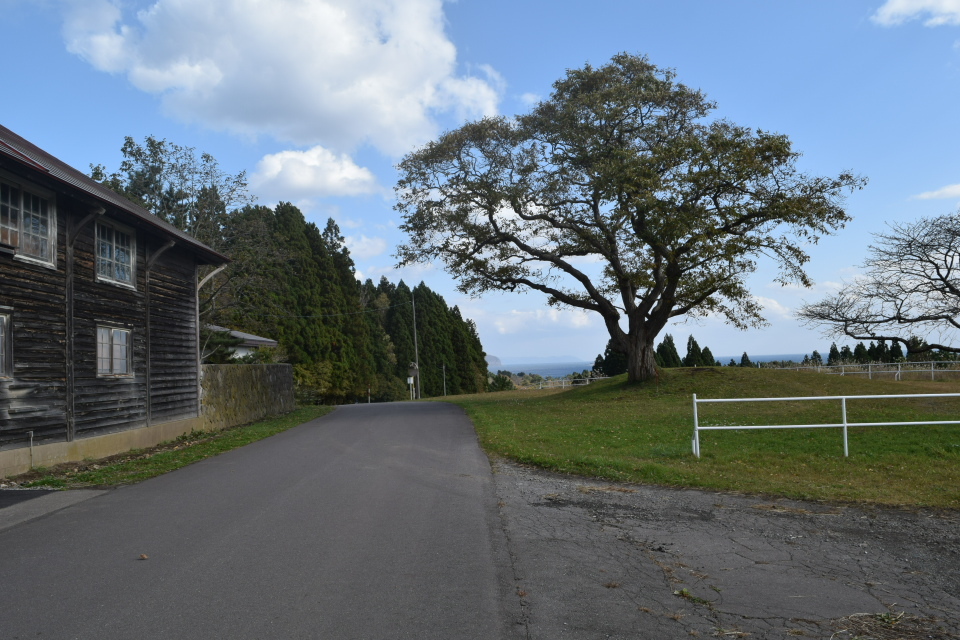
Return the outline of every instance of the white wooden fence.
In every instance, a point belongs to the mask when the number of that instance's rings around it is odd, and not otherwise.
[[[843,432],[844,457],[849,455],[848,440],[848,427],[919,425],[937,425],[960,424],[960,420],[940,421],[908,421],[851,423],[847,419],[847,399],[887,399],[960,397],[960,392],[950,394],[919,394],[840,396],[827,396],[768,398],[699,399],[693,393],[694,430],[692,446],[694,455],[700,458],[700,432],[716,430],[794,429],[799,428],[841,428]],[[776,425],[729,425],[703,426],[699,425],[698,405],[710,403],[755,402],[812,401],[825,401],[838,399],[841,403],[841,422],[816,424]]]
[[[589,384],[594,381],[606,379],[605,377],[599,377],[597,378],[555,379],[545,380],[536,383],[539,389],[552,388],[563,388],[577,386],[584,386]]]
[[[781,367],[785,370],[797,370],[814,371],[831,375],[864,375],[871,379],[875,377],[892,377],[896,380],[901,380],[904,374],[915,374],[919,377],[925,377],[929,374],[930,380],[936,380],[937,374],[960,373],[960,362],[948,361],[930,362],[875,363],[863,364],[819,365],[790,367]]]

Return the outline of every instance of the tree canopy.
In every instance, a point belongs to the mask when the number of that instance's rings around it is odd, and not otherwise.
[[[399,164],[398,205],[409,240],[397,250],[401,264],[439,260],[459,282],[460,291],[478,295],[490,290],[539,291],[553,304],[600,313],[615,349],[628,355],[628,379],[635,381],[655,376],[654,340],[671,317],[718,314],[741,329],[763,323],[760,308],[747,289],[745,278],[755,270],[758,255],[769,255],[780,267],[779,281],[811,284],[802,267],[808,258],[802,246],[843,226],[849,218],[841,206],[843,193],[865,181],[847,172],[834,178],[806,176],[796,168],[797,155],[786,136],[748,129],[710,116],[715,106],[700,92],[677,82],[673,71],[656,67],[644,57],[620,53],[604,66],[573,69],[555,83],[552,94],[529,113],[512,118],[490,117],[463,125],[405,157]]]
[[[876,242],[869,247],[868,257],[863,264],[864,274],[835,294],[818,302],[804,305],[797,315],[808,323],[824,327],[828,334],[843,335],[859,340],[875,340],[891,342],[899,349],[901,344],[911,353],[925,353],[935,350],[948,353],[960,353],[960,345],[956,344],[957,332],[960,328],[960,211],[952,214],[918,220],[914,222],[891,224],[889,233],[875,234]],[[934,342],[918,341],[916,334],[939,336]]]
[[[233,259],[227,269],[216,274],[200,292],[203,352],[209,362],[230,362],[238,341],[223,333],[205,328],[209,323],[277,339],[280,349],[272,356],[292,363],[301,401],[342,402],[360,399],[397,400],[406,398],[407,363],[414,361],[412,295],[416,297],[422,391],[425,396],[485,391],[487,384],[487,365],[475,325],[422,283],[412,291],[405,283],[357,281],[355,266],[337,224],[329,219],[322,228],[307,220],[295,205],[282,201],[274,208],[253,205],[242,173],[232,177],[222,172],[213,156],[148,136],[142,146],[128,137],[123,147],[124,160],[118,172],[110,173],[102,166],[93,166],[91,176]]]

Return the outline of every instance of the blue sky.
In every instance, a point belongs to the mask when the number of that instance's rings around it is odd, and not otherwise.
[[[803,156],[800,167],[811,174],[834,175],[848,168],[870,179],[869,186],[846,201],[853,223],[809,250],[815,289],[784,288],[773,283],[775,271],[764,263],[750,281],[771,325],[744,333],[711,318],[668,327],[681,346],[691,332],[717,355],[825,352],[831,340],[799,324],[792,311],[805,300],[814,301],[856,275],[873,233],[884,232],[886,223],[954,212],[960,203],[960,0],[673,0],[513,1],[359,0],[0,0],[5,64],[0,123],[83,171],[95,162],[116,169],[124,137],[155,136],[213,154],[228,172],[246,171],[259,202],[293,201],[318,225],[331,216],[340,224],[362,276],[426,283],[476,321],[487,352],[502,357],[569,355],[592,360],[607,340],[600,317],[548,308],[541,294],[500,294],[472,300],[456,293],[452,280],[436,267],[394,269],[393,247],[404,240],[393,205],[394,166],[405,152],[470,118],[525,112],[568,68],[602,64],[621,51],[648,55],[656,65],[675,68],[681,82],[700,89],[719,104],[717,114],[742,125],[787,134]]]

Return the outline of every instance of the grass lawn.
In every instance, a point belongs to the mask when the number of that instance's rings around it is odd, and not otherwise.
[[[516,391],[444,398],[465,408],[475,424],[483,447],[490,453],[556,471],[617,480],[778,495],[796,498],[862,502],[960,509],[960,425],[933,426],[863,427],[849,429],[850,458],[843,458],[841,429],[748,430],[701,432],[701,460],[692,455],[693,412],[692,394],[705,398],[960,393],[960,382],[900,382],[804,372],[726,368],[665,369],[659,382],[628,386],[623,376],[576,389]],[[827,423],[841,422],[840,401],[705,404],[699,407],[700,426]],[[917,400],[850,400],[847,407],[849,422],[960,420],[960,398]]]
[[[305,406],[285,415],[272,418],[256,423],[215,432],[194,432],[153,448],[136,450],[113,456],[103,460],[67,463],[50,468],[38,468],[30,472],[8,479],[11,483],[23,487],[45,487],[65,489],[107,487],[131,484],[169,472],[205,458],[211,457],[273,435],[304,423],[331,412],[335,408],[328,406]]]

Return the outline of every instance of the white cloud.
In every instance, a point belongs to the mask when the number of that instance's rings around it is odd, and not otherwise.
[[[124,74],[138,89],[160,95],[166,109],[180,118],[213,128],[253,135],[265,134],[300,145],[322,144],[329,149],[349,150],[366,142],[389,154],[400,154],[436,135],[440,112],[467,118],[496,113],[503,81],[491,67],[477,66],[475,74],[457,74],[456,49],[444,32],[443,0],[156,0],[134,16],[124,16],[118,0],[67,0],[63,32],[68,49],[102,71]]]
[[[341,228],[357,229],[363,227],[364,225],[363,221],[351,218],[341,216],[337,216],[337,222]]]
[[[382,276],[386,276],[390,280],[395,282],[402,279],[408,284],[415,283],[426,278],[431,274],[436,272],[436,268],[433,263],[417,263],[399,268],[392,266],[368,266],[365,270],[367,277],[377,280]]]
[[[832,294],[844,286],[843,281],[825,280],[816,282],[810,287],[805,287],[796,283],[790,283],[783,285],[779,283],[767,283],[766,289],[781,291],[791,296],[812,294],[819,295]],[[842,277],[847,277],[852,278],[857,276],[859,272],[859,267],[845,267],[835,270],[833,273]]]
[[[771,316],[783,319],[793,319],[793,311],[788,307],[773,299],[759,296],[754,296],[755,300],[763,307],[764,313],[768,318]]]
[[[953,184],[934,191],[924,192],[913,197],[918,199],[945,199],[960,198],[960,184]]]
[[[375,177],[368,169],[358,166],[347,155],[336,155],[320,145],[304,151],[291,150],[265,156],[260,160],[250,180],[251,188],[267,197],[271,194],[282,194],[285,199],[319,196],[353,196],[376,192],[379,188]]]
[[[356,258],[366,259],[378,256],[384,253],[388,247],[387,242],[383,238],[375,237],[371,238],[362,234],[359,236],[345,236],[345,242],[352,256]]]
[[[63,35],[69,51],[84,58],[91,64],[100,70],[113,73],[123,71],[129,54],[127,47],[128,39],[132,35],[128,27],[116,27],[121,18],[121,10],[108,0],[92,0],[88,2],[81,0],[70,0],[65,4],[69,7],[63,29]]]
[[[537,94],[527,92],[529,93],[523,93],[520,97],[520,102],[528,107],[532,107],[541,102],[542,98]]]
[[[960,0],[887,0],[872,17],[873,21],[884,26],[896,26],[923,16],[928,16],[923,25],[930,27],[946,25],[960,25]]]
[[[532,311],[526,311],[512,310],[507,313],[497,314],[493,318],[492,322],[499,334],[509,334],[535,330],[546,325],[552,325],[576,329],[590,328],[594,321],[592,314],[584,310],[539,309]]]

